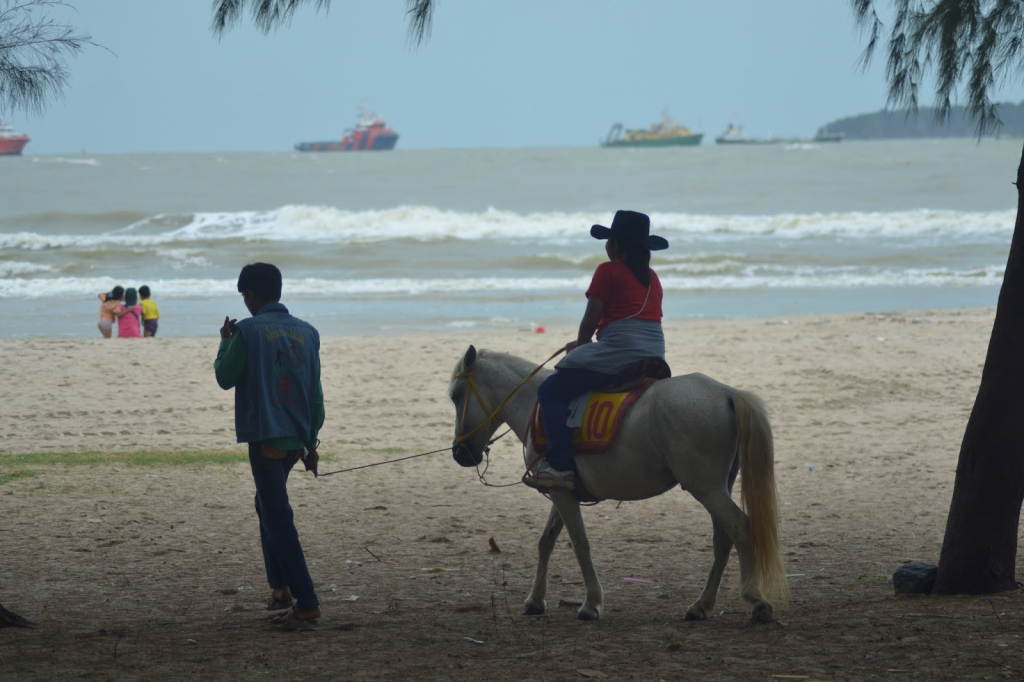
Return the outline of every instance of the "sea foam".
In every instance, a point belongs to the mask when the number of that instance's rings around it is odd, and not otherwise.
[[[884,270],[844,267],[831,268],[799,267],[769,269],[753,266],[735,274],[695,276],[666,275],[660,278],[666,294],[676,291],[895,287],[982,287],[999,285],[1004,271],[1000,265],[960,269],[945,268]],[[439,295],[454,297],[475,295],[505,298],[526,294],[569,294],[585,290],[590,280],[589,275],[580,277],[468,277],[347,279],[303,278],[290,279],[287,284],[288,298],[378,298]],[[16,297],[31,298],[78,296],[108,290],[120,282],[108,277],[0,277],[0,298]],[[237,297],[236,279],[148,279],[149,286],[163,297]]]
[[[183,246],[226,241],[276,241],[333,244],[368,243],[392,240],[436,241],[449,240],[527,240],[555,245],[588,238],[589,225],[608,223],[609,213],[545,213],[523,214],[493,209],[474,213],[447,211],[431,207],[407,206],[375,211],[349,211],[330,207],[290,205],[268,211],[212,212],[179,215],[159,214],[125,225],[112,225],[110,230],[93,234],[70,234],[33,230],[12,231],[0,234],[0,249],[36,250],[74,248],[85,249],[114,245],[142,247],[170,244]],[[970,212],[937,210],[787,214],[757,216],[652,213],[652,231],[670,239],[687,241],[692,239],[731,240],[766,236],[781,239],[805,239],[819,237],[854,239],[930,237],[960,239],[1008,239],[1013,229],[1015,211]]]

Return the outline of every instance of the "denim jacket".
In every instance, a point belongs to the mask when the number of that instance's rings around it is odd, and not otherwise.
[[[314,430],[314,413],[317,402],[320,371],[320,336],[313,326],[289,314],[287,309],[282,303],[271,303],[262,307],[255,316],[239,321],[236,328],[243,336],[246,347],[245,372],[235,389],[235,421],[237,442],[254,442],[280,438],[297,437],[306,442]]]

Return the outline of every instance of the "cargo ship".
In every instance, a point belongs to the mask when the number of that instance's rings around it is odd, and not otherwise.
[[[294,146],[297,151],[367,151],[390,150],[394,148],[398,139],[398,134],[392,129],[370,109],[364,105],[361,109],[354,128],[347,130],[341,141],[300,142]]]
[[[699,145],[703,138],[703,133],[693,133],[689,128],[674,121],[666,108],[661,122],[653,124],[647,129],[624,129],[621,123],[614,124],[607,135],[605,140],[600,143],[602,147],[652,147],[675,146],[692,146]]]
[[[772,137],[764,138],[759,138],[746,135],[743,126],[739,126],[729,123],[726,130],[722,134],[715,138],[715,143],[721,145],[742,145],[775,144],[783,141],[781,139]]]
[[[13,128],[0,119],[0,155],[19,155],[30,140],[28,136],[15,132]]]

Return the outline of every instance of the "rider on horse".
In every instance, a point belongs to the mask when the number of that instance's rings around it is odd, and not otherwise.
[[[650,234],[650,218],[643,213],[621,210],[616,212],[611,227],[593,225],[590,232],[595,239],[608,240],[605,248],[610,261],[598,265],[586,294],[589,302],[580,324],[577,339],[566,344],[567,356],[556,365],[556,371],[541,384],[538,394],[539,410],[548,442],[547,456],[524,481],[535,488],[573,488],[575,469],[570,441],[571,428],[581,423],[586,397],[591,392],[608,386],[618,373],[637,362],[650,358],[665,359],[665,342],[661,323],[663,290],[657,275],[649,264],[652,250],[667,249],[668,243],[664,238]]]

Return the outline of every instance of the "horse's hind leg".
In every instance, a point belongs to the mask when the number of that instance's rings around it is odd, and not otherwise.
[[[685,620],[704,620],[709,616],[716,602],[720,587],[721,580],[734,543],[725,528],[716,518],[712,515],[714,560],[705,586],[698,600],[689,607],[685,615]],[[739,471],[740,459],[736,457],[731,467],[728,478],[728,490],[731,495]]]
[[[699,598],[686,610],[685,620],[705,620],[710,614],[716,602],[722,577],[733,545],[732,541],[722,524],[713,518],[713,535],[714,561],[705,586]]]
[[[572,542],[572,546],[586,585],[586,599],[577,612],[577,617],[581,620],[594,620],[600,617],[603,606],[603,591],[591,558],[589,541],[586,534],[579,502],[570,492],[552,492],[551,498],[561,517]]]
[[[538,542],[538,563],[537,570],[531,591],[523,606],[523,615],[540,615],[544,613],[546,608],[545,599],[548,583],[548,570],[549,560],[558,537],[564,525],[556,507],[552,505],[551,511],[545,527]]]
[[[753,621],[766,622],[772,620],[772,607],[764,598],[757,586],[752,583],[754,568],[754,551],[748,518],[724,490],[713,492],[695,496],[710,513],[716,526],[721,526],[736,545],[740,566],[740,594],[749,607]],[[716,562],[717,560],[717,542],[716,544]]]

